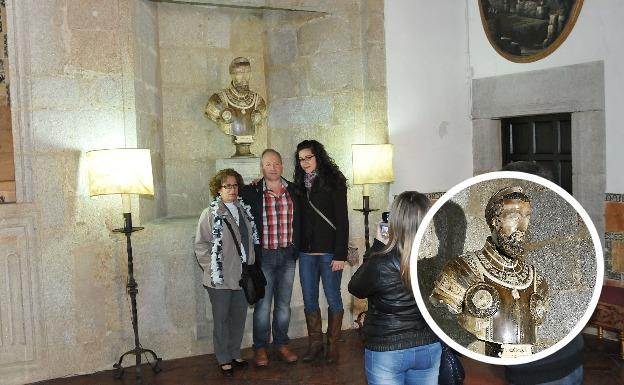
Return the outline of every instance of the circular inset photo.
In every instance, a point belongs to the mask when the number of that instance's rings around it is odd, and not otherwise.
[[[416,300],[427,322],[441,339],[460,353],[477,360],[493,364],[512,365],[535,361],[555,352],[581,332],[591,316],[599,298],[604,272],[602,249],[597,231],[587,213],[575,199],[558,185],[540,177],[520,172],[495,172],[471,178],[454,187],[435,202],[423,220],[416,236],[411,256],[412,285]]]

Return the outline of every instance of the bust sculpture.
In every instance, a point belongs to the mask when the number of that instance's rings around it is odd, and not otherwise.
[[[460,255],[446,265],[434,283],[434,287],[429,300],[436,306],[441,306],[456,315],[459,325],[480,340],[485,342],[485,355],[512,357],[532,354],[532,347],[536,341],[536,329],[545,319],[548,308],[548,286],[546,281],[531,265],[524,262],[526,238],[531,212],[530,200],[520,187],[508,187],[499,191],[490,198],[485,208],[485,217],[491,233],[481,250]]]
[[[205,111],[206,116],[215,123],[222,132],[233,137],[233,142],[236,147],[236,152],[233,157],[247,157],[254,156],[250,151],[250,146],[253,142],[258,129],[266,119],[266,104],[263,98],[248,87],[251,76],[251,67],[250,62],[247,58],[237,57],[230,63],[229,70],[232,79],[229,87],[214,94],[209,98]]]

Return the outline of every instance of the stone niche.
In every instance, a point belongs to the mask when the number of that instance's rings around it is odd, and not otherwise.
[[[108,369],[133,343],[131,317],[125,288],[127,273],[125,240],[109,231],[121,225],[121,203],[118,197],[88,198],[83,152],[91,149],[135,146],[151,149],[156,192],[154,198],[133,198],[133,221],[146,229],[133,235],[134,272],[139,285],[138,315],[141,344],[167,359],[213,352],[211,311],[192,246],[198,216],[210,202],[207,185],[219,159],[230,157],[235,149],[230,139],[202,114],[209,96],[229,83],[228,65],[235,56],[247,56],[253,62],[251,87],[267,100],[269,122],[258,134],[252,150],[256,155],[269,146],[283,153],[286,177],[293,175],[295,144],[306,138],[322,141],[348,179],[352,179],[351,143],[387,143],[386,90],[382,0],[319,1],[315,0],[148,1],[44,0],[34,2],[6,0],[11,29],[8,54],[16,65],[12,104],[17,204],[0,206],[0,263],[11,268],[12,292],[0,296],[2,331],[8,316],[21,322],[15,328],[15,343],[0,346],[0,382],[10,385]],[[296,278],[292,302],[291,337],[303,336],[306,330],[300,284]],[[363,249],[363,215],[350,210],[350,239]],[[387,186],[372,187],[372,207],[387,208]],[[342,327],[351,327],[350,300],[346,287],[352,271],[348,267],[343,278],[343,298],[347,314]],[[347,196],[350,208],[361,207],[361,188],[352,185]],[[251,309],[242,346],[251,346]]]

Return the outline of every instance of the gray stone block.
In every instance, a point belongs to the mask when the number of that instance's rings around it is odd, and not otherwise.
[[[301,26],[297,33],[297,41],[300,55],[305,56],[314,55],[320,53],[324,53],[342,51],[348,50],[352,48],[352,42],[351,29],[349,26],[349,21],[338,17],[327,16],[322,18],[312,20]]]
[[[276,129],[292,129],[304,125],[324,125],[330,123],[333,110],[332,98],[325,96],[311,96],[278,100],[273,101],[271,105],[268,120],[269,127]]]
[[[202,48],[178,48],[180,47],[170,48],[161,49],[160,61],[161,71],[161,80],[164,87],[196,87],[204,90],[208,88],[209,83],[208,78],[209,73],[208,68],[208,60],[201,60],[206,54],[206,50]],[[227,67],[227,63],[220,64]]]
[[[83,70],[105,73],[119,73],[122,65],[118,43],[118,37],[116,32],[112,31],[77,30],[72,31],[70,42],[70,47],[71,55],[70,64],[78,69]]]
[[[116,2],[112,2],[97,0],[67,0],[67,18],[69,29],[96,30],[113,30],[117,28],[119,19],[119,10]]]
[[[375,44],[373,45],[369,45],[366,53],[367,57],[367,74],[365,75],[367,79],[367,89],[374,90],[386,90],[386,73],[385,46],[382,44]]]
[[[269,100],[288,98],[300,96],[299,92],[301,79],[297,76],[291,68],[285,68],[284,69],[273,71],[268,74],[268,82],[269,84],[268,93]]]
[[[124,147],[123,128],[123,112],[107,110],[95,111],[91,110],[69,111],[51,109],[35,111],[32,115],[33,139],[35,148],[39,151],[79,151],[106,148],[113,148]]]
[[[543,325],[538,328],[538,338],[543,339],[551,339],[557,342],[566,336],[577,324],[587,309],[592,295],[592,290],[565,290],[553,294],[550,301],[550,308],[546,319]]]
[[[294,29],[287,28],[273,31],[267,31],[267,40],[269,52],[269,57],[271,65],[284,65],[294,63],[298,55],[297,46],[297,36]]]
[[[473,127],[473,136],[472,140],[473,152],[473,164],[474,174],[477,175],[488,172],[501,170],[502,162],[502,154],[501,129],[500,120],[480,119],[475,119],[472,121]]]
[[[473,80],[473,99],[472,114],[473,118],[496,118],[504,116],[532,115],[546,113],[558,113],[562,111],[573,111],[604,110],[604,67],[602,62],[592,62],[542,70],[532,71],[495,77],[483,78]]]
[[[309,59],[308,74],[309,83],[311,91],[320,93],[360,89],[363,87],[362,78],[362,71],[356,69],[361,67],[362,57],[362,51],[341,51],[315,55]]]
[[[159,35],[160,47],[200,47],[207,48],[211,47],[228,49],[230,47],[231,29],[231,15],[225,12],[217,11],[213,8],[209,7],[187,7],[176,4],[164,3],[159,3],[158,13],[159,17]]]
[[[76,79],[50,77],[31,81],[32,91],[32,107],[35,109],[53,108],[66,109],[70,109],[81,103],[80,82]]]
[[[578,216],[575,209],[555,192],[549,190],[547,191],[539,192],[530,197],[532,206],[531,221],[529,228],[531,242],[549,241],[555,239],[573,236],[578,230]]]

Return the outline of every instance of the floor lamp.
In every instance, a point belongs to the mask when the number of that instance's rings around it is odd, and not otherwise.
[[[363,213],[364,217],[365,235],[365,242],[366,250],[370,249],[369,236],[369,225],[368,216],[370,212],[376,211],[379,209],[371,209],[369,202],[370,196],[368,184],[383,183],[391,183],[394,179],[392,163],[393,149],[392,144],[352,144],[353,185],[363,185],[363,205],[362,209],[353,209]]]
[[[128,273],[127,291],[131,299],[132,322],[134,334],[134,349],[125,352],[113,366],[117,370],[114,377],[119,378],[123,375],[122,361],[128,355],[134,355],[136,360],[136,384],[142,384],[141,361],[141,355],[147,353],[152,354],[153,360],[150,364],[155,374],[161,371],[159,364],[161,360],[154,351],[142,347],[139,340],[136,298],[138,291],[138,286],[133,273],[133,262],[131,238],[132,233],[143,229],[143,227],[133,227],[131,213],[130,194],[154,195],[150,149],[124,149],[92,150],[86,153],[88,168],[88,176],[90,196],[116,194],[121,194],[123,207],[124,227],[112,230],[113,232],[125,234],[127,243]]]

